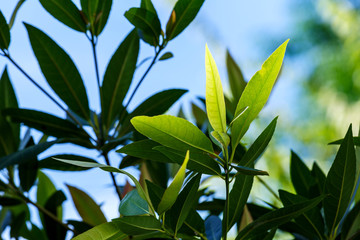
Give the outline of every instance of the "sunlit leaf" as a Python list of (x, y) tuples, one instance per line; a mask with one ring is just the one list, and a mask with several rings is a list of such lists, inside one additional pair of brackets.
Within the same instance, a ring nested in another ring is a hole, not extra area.
[(65, 159), (72, 160), (87, 162), (98, 163), (94, 160), (86, 157), (70, 154), (57, 154), (59, 155), (54, 155), (46, 158), (39, 161), (39, 168), (43, 168), (55, 170), (66, 171), (82, 171), (90, 169), (90, 168), (83, 167), (79, 167), (74, 165), (66, 164), (66, 163), (55, 160), (55, 158)]
[(118, 225), (120, 230), (125, 233), (131, 235), (137, 235), (144, 234), (161, 230), (161, 224), (157, 219), (152, 216), (126, 216), (128, 217), (123, 217), (112, 220)]
[(237, 116), (244, 108), (249, 107), (249, 108), (243, 115), (233, 122), (231, 130), (232, 136), (232, 148), (235, 149), (241, 139), (248, 129), (251, 123), (257, 116), (266, 103), (271, 91), (280, 71), (283, 60), (285, 53), (286, 47), (289, 40), (287, 40), (276, 50), (273, 53), (264, 63), (261, 68), (251, 79), (246, 86), (236, 107), (235, 116)]
[(218, 145), (223, 149), (227, 149), (228, 146), (230, 142), (230, 137), (225, 133), (216, 131), (212, 131), (211, 134), (212, 137), (216, 140), (217, 144)]
[(126, 194), (126, 196), (121, 200), (120, 204), (119, 209), (120, 214), (124, 216), (131, 216), (138, 215), (149, 214), (148, 204), (147, 203), (144, 199), (140, 197), (137, 190), (136, 189)]
[(10, 43), (10, 30), (6, 20), (1, 11), (0, 12), (0, 49), (2, 49), (3, 50), (8, 48)]
[(132, 119), (131, 122), (137, 131), (141, 132), (140, 133), (165, 146), (176, 149), (185, 151), (189, 149), (196, 148), (205, 151), (209, 153), (213, 153), (212, 145), (210, 141), (199, 129), (189, 122), (181, 118), (176, 117), (168, 115), (163, 115), (159, 116), (151, 117), (143, 116), (139, 116)]
[(189, 151), (188, 151), (185, 157), (184, 161), (169, 187), (166, 189), (162, 197), (158, 207), (157, 211), (160, 215), (169, 209), (175, 202), (177, 198), (183, 184), (185, 177), (186, 167), (189, 160)]
[(25, 24), (30, 40), (32, 48), (40, 66), (41, 70), (50, 86), (57, 94), (69, 107), (73, 111), (86, 120), (90, 120), (90, 113), (87, 95), (86, 92), (83, 81), (78, 70), (68, 54), (49, 37), (44, 33), (38, 29), (28, 24)]
[(139, 48), (139, 39), (135, 31), (132, 31), (125, 39), (120, 45), (112, 57), (107, 67), (104, 77), (102, 88), (102, 110), (103, 122), (108, 130), (115, 119), (120, 113), (121, 109), (123, 108), (122, 103), (124, 99), (132, 81), (134, 72), (136, 68), (136, 64), (138, 56)]
[(121, 240), (127, 238), (127, 234), (122, 233), (119, 228), (118, 224), (115, 222), (108, 222), (99, 225), (73, 238), (73, 240), (112, 240), (116, 239), (117, 240)]
[(94, 226), (107, 222), (107, 221), (103, 213), (100, 208), (92, 198), (87, 194), (81, 190), (72, 186), (68, 185), (67, 185), (76, 208), (83, 221), (89, 224), (90, 225)]

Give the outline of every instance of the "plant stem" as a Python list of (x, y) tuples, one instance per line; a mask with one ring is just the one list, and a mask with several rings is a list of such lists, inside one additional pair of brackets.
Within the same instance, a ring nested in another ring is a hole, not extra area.
[[(121, 191), (117, 184), (114, 173), (112, 172), (110, 172), (110, 175), (114, 186), (120, 201), (122, 200), (122, 196)], [(109, 158), (107, 153), (103, 153), (104, 158), (107, 165), (111, 166)]]
[(257, 175), (256, 177), (260, 182), (261, 183), (262, 183), (265, 187), (277, 200), (281, 201), (279, 196), (276, 194), (274, 190), (272, 190), (270, 186), (264, 181), (259, 177)]
[[(229, 218), (229, 186), (230, 188), (229, 173), (230, 173), (229, 168), (228, 162), (226, 162), (225, 165), (225, 185), (226, 189), (225, 204), (224, 212), (223, 217), (223, 231), (222, 229), (223, 235), (223, 240), (225, 240), (227, 239), (227, 235)], [(227, 161), (229, 160), (227, 159), (226, 159)]]
[(9, 29), (11, 29), (14, 23), (16, 15), (22, 5), (25, 1), (26, 0), (19, 0), (12, 14), (8, 25), (9, 25)]

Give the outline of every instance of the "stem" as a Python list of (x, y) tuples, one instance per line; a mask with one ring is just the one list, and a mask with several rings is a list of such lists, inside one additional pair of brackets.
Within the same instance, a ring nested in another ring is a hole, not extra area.
[(26, 0), (19, 0), (12, 14), (8, 25), (9, 25), (9, 29), (11, 29), (14, 23), (16, 15), (19, 10), (21, 6), (25, 1)]
[[(122, 196), (121, 191), (117, 184), (114, 173), (112, 172), (110, 172), (110, 175), (114, 186), (120, 201), (122, 200)], [(111, 166), (109, 158), (107, 153), (103, 153), (104, 158), (107, 165), (110, 166)]]
[(227, 239), (227, 235), (229, 218), (229, 186), (230, 188), (229, 175), (230, 171), (229, 170), (228, 163), (226, 163), (225, 166), (225, 184), (226, 190), (225, 205), (223, 221), (223, 231), (222, 229), (223, 235), (223, 240), (225, 240)]
[(274, 190), (272, 190), (272, 188), (264, 181), (259, 177), (257, 175), (256, 177), (260, 182), (261, 183), (265, 186), (265, 187), (277, 200), (281, 201), (279, 196), (278, 196)]

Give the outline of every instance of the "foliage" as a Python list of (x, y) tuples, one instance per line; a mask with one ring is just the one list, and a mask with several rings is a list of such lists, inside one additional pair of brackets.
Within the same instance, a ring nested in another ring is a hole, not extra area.
[[(40, 86), (10, 55), (10, 26), (0, 11), (0, 53), (67, 115), (66, 119), (36, 110), (20, 109), (6, 67), (0, 81), (0, 165), (3, 170), (0, 184), (1, 226), (3, 230), (10, 225), (10, 237), (32, 239), (65, 239), (69, 231), (76, 240), (89, 239), (227, 239), (231, 228), (236, 225), (236, 239), (272, 239), (278, 229), (289, 233), (298, 239), (353, 239), (360, 234), (357, 224), (360, 218), (359, 203), (353, 204), (356, 191), (356, 182), (359, 177), (359, 163), (356, 159), (354, 139), (351, 125), (341, 144), (332, 166), (326, 176), (315, 162), (311, 171), (294, 152), (291, 161), (291, 178), (296, 194), (280, 189), (278, 197), (284, 206), (268, 208), (250, 203), (249, 198), (254, 179), (269, 175), (267, 171), (256, 169), (255, 165), (267, 147), (275, 131), (277, 117), (267, 126), (248, 149), (240, 142), (265, 105), (281, 70), (288, 40), (277, 48), (248, 82), (244, 81), (241, 71), (231, 56), (227, 54), (227, 65), (232, 96), (225, 96), (216, 64), (207, 45), (205, 56), (206, 82), (206, 98), (202, 101), (206, 109), (193, 105), (195, 125), (181, 117), (163, 115), (187, 90), (172, 89), (159, 92), (147, 99), (130, 113), (128, 107), (139, 87), (157, 61), (170, 59), (173, 55), (169, 52), (161, 54), (168, 44), (186, 28), (196, 16), (205, 0), (178, 0), (173, 9), (164, 32), (152, 0), (142, 0), (139, 8), (134, 7), (125, 12), (125, 16), (134, 28), (121, 43), (109, 61), (103, 79), (99, 75), (96, 48), (99, 36), (106, 25), (113, 1), (81, 0), (81, 10), (70, 0), (64, 1), (56, 0), (39, 2), (53, 17), (74, 30), (84, 33), (90, 43), (93, 56), (101, 109), (97, 112), (89, 107), (89, 98), (82, 78), (75, 64), (66, 51), (45, 33), (30, 24), (25, 25), (34, 54), (46, 80), (62, 103)], [(62, 219), (63, 203), (67, 198), (41, 170), (45, 168), (62, 171), (81, 171), (93, 168), (98, 168), (109, 173), (120, 203), (118, 211), (119, 217), (108, 221), (100, 207), (88, 194), (74, 186), (67, 186), (81, 221)], [(86, 148), (96, 150), (103, 158), (105, 164), (73, 153), (58, 154), (48, 158), (39, 160), (38, 155), (52, 146), (63, 143), (70, 143)], [(152, 60), (132, 92), (129, 91), (137, 69), (140, 39), (156, 50)], [(206, 178), (218, 178), (225, 184), (225, 197), (219, 200), (202, 184)], [(28, 130), (25, 135), (20, 134), (20, 123), (43, 133), (42, 139), (36, 143)], [(110, 165), (109, 153), (115, 150), (124, 155), (119, 168)], [(131, 179), (134, 187), (117, 185), (114, 174), (122, 174)], [(41, 220), (40, 227), (35, 224), (29, 210), (30, 205), (36, 207)], [(141, 173), (139, 180), (122, 168), (129, 166), (138, 167)], [(29, 192), (36, 184), (36, 200), (32, 200)], [(177, 172), (171, 176), (163, 173), (171, 166)]]

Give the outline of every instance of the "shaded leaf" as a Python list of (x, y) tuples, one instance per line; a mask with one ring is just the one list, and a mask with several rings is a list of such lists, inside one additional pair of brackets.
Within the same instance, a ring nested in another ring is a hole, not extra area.
[(232, 135), (232, 148), (235, 149), (241, 139), (248, 129), (251, 123), (257, 116), (266, 103), (271, 91), (274, 84), (280, 71), (283, 60), (285, 53), (286, 47), (289, 40), (286, 40), (280, 47), (276, 49), (273, 53), (264, 63), (261, 68), (251, 79), (246, 86), (236, 107), (235, 116), (237, 116), (244, 108), (249, 107), (247, 111), (235, 121), (234, 121), (231, 129)]
[(237, 103), (239, 100), (245, 88), (247, 83), (244, 79), (243, 75), (239, 66), (238, 66), (228, 50), (227, 49), (226, 56), (226, 64), (230, 89), (232, 93), (232, 97), (233, 101)]
[(129, 235), (137, 235), (144, 234), (161, 230), (161, 224), (157, 219), (152, 216), (128, 216), (126, 217), (118, 218), (113, 220), (119, 227), (120, 230), (125, 233)]
[(44, 33), (38, 29), (26, 23), (25, 25), (27, 29), (33, 51), (37, 59), (43, 74), (51, 87), (56, 93), (68, 106), (72, 110), (81, 117), (87, 120), (90, 120), (90, 113), (87, 95), (82, 79), (78, 70), (73, 62), (67, 53), (50, 38)]
[(147, 180), (145, 180), (147, 188), (149, 195), (150, 198), (152, 203), (155, 208), (156, 209), (157, 209), (163, 195), (165, 191), (165, 189), (161, 187), (154, 183)]
[(218, 216), (210, 215), (205, 221), (205, 230), (206, 236), (208, 240), (220, 240), (222, 235), (222, 223), (219, 217)]
[(324, 199), (324, 210), (326, 223), (331, 235), (342, 218), (347, 209), (350, 202), (353, 189), (355, 184), (356, 164), (356, 159), (352, 133), (352, 126), (350, 125), (346, 135), (338, 151), (334, 161), (328, 173), (327, 178), (325, 184), (325, 193), (330, 195)]
[(82, 7), (82, 11), (90, 25), (90, 32), (96, 36), (100, 34), (106, 24), (111, 8), (112, 4), (112, 0), (103, 1), (95, 0), (81, 0), (80, 2)]
[(231, 166), (236, 169), (240, 174), (249, 175), (264, 175), (268, 176), (269, 175), (268, 172), (261, 170), (256, 169), (248, 167), (240, 166), (233, 166), (235, 165)]
[(11, 206), (15, 206), (18, 205), (26, 203), (24, 201), (20, 199), (15, 197), (5, 196), (0, 196), (0, 205), (3, 207)]
[(99, 225), (73, 238), (73, 240), (115, 240), (113, 239), (121, 240), (127, 238), (127, 234), (122, 233), (119, 228), (118, 224), (115, 222), (108, 222)]
[(124, 99), (132, 81), (134, 72), (136, 68), (136, 64), (138, 56), (139, 50), (139, 39), (135, 31), (129, 32), (129, 34), (121, 44), (113, 55), (107, 67), (104, 77), (103, 83), (101, 88), (102, 92), (102, 110), (103, 122), (108, 130), (113, 123), (115, 119), (120, 113), (122, 108), (123, 108), (122, 103)]
[(157, 60), (162, 61), (175, 57), (173, 55), (173, 53), (169, 52), (168, 52), (165, 53)]
[(205, 151), (209, 153), (213, 153), (212, 145), (209, 139), (197, 128), (192, 124), (184, 119), (172, 116), (166, 115), (162, 115), (160, 116), (150, 117), (142, 116), (134, 117), (131, 121), (136, 130), (142, 134), (163, 145), (168, 147), (180, 150), (186, 150), (190, 149), (195, 148)]
[(294, 187), (297, 193), (305, 197), (309, 197), (309, 191), (311, 186), (315, 184), (315, 181), (311, 174), (311, 172), (308, 168), (298, 156), (297, 154), (292, 151), (291, 153), (290, 172), (291, 180)]
[(149, 214), (149, 208), (147, 203), (144, 199), (140, 197), (137, 190), (136, 189), (126, 194), (126, 196), (121, 200), (120, 204), (119, 209), (120, 214), (124, 216), (129, 216), (140, 215)]
[(55, 155), (51, 156), (39, 161), (39, 168), (43, 168), (55, 170), (66, 171), (82, 171), (90, 169), (90, 168), (76, 166), (55, 160), (55, 158), (65, 159), (70, 160), (74, 160), (82, 162), (87, 162), (98, 163), (94, 160), (86, 157), (76, 155), (68, 154), (57, 154), (59, 155)]
[[(38, 161), (37, 156), (36, 156), (23, 163), (20, 163), (18, 167), (18, 172), (20, 181), (20, 185), (22, 189), (24, 192), (28, 192), (34, 184), (37, 178), (38, 166)], [(27, 147), (29, 147), (34, 145), (34, 143), (33, 139), (32, 139), (28, 142)]]
[(55, 18), (69, 27), (75, 30), (82, 32), (86, 32), (86, 24), (82, 17), (80, 12), (74, 3), (70, 0), (40, 0), (40, 2), (45, 9)]
[(147, 10), (152, 12), (156, 14), (157, 14), (153, 4), (152, 5), (152, 1), (150, 0), (141, 0), (141, 8), (147, 9)]
[(205, 62), (206, 76), (206, 109), (208, 118), (211, 125), (214, 130), (220, 133), (226, 133), (226, 111), (222, 85), (216, 64), (206, 44)]
[(169, 41), (173, 39), (181, 33), (193, 20), (196, 16), (205, 0), (178, 0), (176, 3), (174, 8), (167, 23), (166, 30), (166, 39)]
[(341, 231), (341, 238), (342, 240), (349, 239), (353, 239), (354, 235), (360, 231), (360, 202), (358, 202), (351, 210), (347, 215), (344, 220)]
[(75, 206), (77, 210), (84, 222), (88, 223), (90, 225), (94, 226), (107, 222), (107, 221), (103, 213), (100, 208), (92, 198), (87, 194), (81, 190), (72, 186), (68, 185), (67, 186), (69, 190)]
[[(89, 230), (93, 228), (92, 226), (82, 221), (72, 220), (67, 220), (67, 223), (73, 226), (73, 227), (76, 232), (76, 235), (74, 232), (74, 237)], [(98, 226), (100, 226), (99, 224)]]
[(6, 20), (1, 11), (0, 12), (0, 49), (4, 50), (7, 49), (8, 49), (10, 42), (10, 30)]

